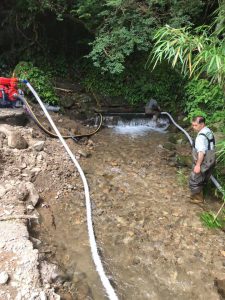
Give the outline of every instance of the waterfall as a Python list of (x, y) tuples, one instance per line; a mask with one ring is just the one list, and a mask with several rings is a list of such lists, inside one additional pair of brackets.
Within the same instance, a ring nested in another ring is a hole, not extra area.
[(169, 122), (167, 118), (159, 118), (157, 121), (153, 118), (148, 117), (147, 118), (145, 114), (135, 114), (129, 113), (131, 114), (115, 114), (107, 115), (103, 116), (103, 123), (106, 127), (113, 128), (113, 130), (117, 133), (122, 134), (143, 135), (151, 131), (154, 131), (165, 132), (169, 125)]

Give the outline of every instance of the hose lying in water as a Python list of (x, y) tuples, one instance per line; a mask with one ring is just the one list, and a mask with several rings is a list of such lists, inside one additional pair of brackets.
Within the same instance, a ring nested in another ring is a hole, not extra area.
[(93, 226), (92, 217), (90, 197), (88, 183), (83, 171), (64, 139), (57, 128), (48, 112), (43, 103), (36, 92), (27, 80), (22, 81), (25, 83), (32, 93), (40, 105), (56, 134), (63, 145), (68, 154), (75, 165), (81, 177), (84, 187), (85, 197), (86, 201), (86, 205), (87, 225), (88, 229), (89, 241), (91, 249), (92, 257), (96, 267), (96, 269), (99, 275), (103, 285), (110, 300), (119, 300), (110, 282), (105, 273), (97, 248), (97, 244), (95, 238)]
[[(27, 102), (25, 98), (18, 94), (17, 97), (17, 98), (21, 100), (22, 102), (26, 107), (31, 117), (40, 129), (41, 129), (47, 134), (51, 137), (56, 138), (58, 138), (58, 136), (44, 127), (38, 119), (34, 113), (28, 102)], [(98, 127), (93, 132), (85, 134), (67, 135), (61, 136), (65, 139), (69, 139), (70, 138), (74, 140), (85, 137), (88, 137), (93, 135), (98, 132), (102, 125), (103, 118), (101, 114), (99, 112), (100, 120)]]
[[(162, 115), (167, 115), (174, 125), (184, 133), (188, 139), (192, 147), (193, 144), (193, 141), (189, 134), (180, 126), (175, 122), (171, 115), (167, 112), (161, 112)], [(215, 178), (216, 177), (212, 176), (212, 174), (210, 178), (213, 183), (216, 187), (223, 195), (224, 196), (225, 196), (225, 192), (223, 188), (218, 182)]]

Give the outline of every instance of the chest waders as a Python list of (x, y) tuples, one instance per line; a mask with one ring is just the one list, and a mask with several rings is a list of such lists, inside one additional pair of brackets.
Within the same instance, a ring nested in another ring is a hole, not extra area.
[[(216, 159), (215, 150), (211, 150), (211, 144), (212, 142), (215, 147), (215, 141), (214, 137), (211, 139), (208, 138), (206, 134), (201, 133), (198, 135), (203, 135), (208, 141), (208, 149), (205, 154), (204, 159), (201, 165), (201, 172), (197, 174), (192, 171), (190, 176), (189, 185), (192, 194), (202, 193), (203, 185), (207, 182), (211, 175), (216, 163)], [(193, 143), (192, 155), (193, 157), (194, 165), (196, 164), (198, 157), (198, 153), (195, 147), (195, 143)]]
[[(207, 139), (208, 143), (208, 149), (205, 154), (204, 159), (201, 165), (201, 172), (204, 172), (215, 166), (216, 160), (215, 149), (211, 150), (211, 146), (210, 148), (211, 142), (215, 148), (215, 140), (214, 135), (212, 139), (209, 139), (208, 136), (203, 133), (198, 134), (203, 136)], [(193, 157), (194, 163), (196, 163), (198, 157), (198, 153), (196, 149), (195, 148), (195, 143), (193, 143), (192, 155)]]

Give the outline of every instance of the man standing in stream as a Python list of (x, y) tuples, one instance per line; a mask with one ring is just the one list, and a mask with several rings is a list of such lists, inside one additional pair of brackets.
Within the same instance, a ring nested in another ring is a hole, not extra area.
[(215, 166), (215, 139), (213, 133), (205, 124), (205, 118), (202, 116), (198, 116), (192, 119), (192, 129), (198, 133), (194, 143), (193, 144), (193, 149), (192, 153), (193, 157), (193, 169), (190, 176), (189, 185), (191, 193), (191, 198), (190, 202), (197, 204), (204, 202), (203, 193), (203, 187), (207, 182), (210, 177)]

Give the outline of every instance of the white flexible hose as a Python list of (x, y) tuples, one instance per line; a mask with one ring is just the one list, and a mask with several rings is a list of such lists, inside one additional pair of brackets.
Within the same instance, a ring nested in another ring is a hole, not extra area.
[(48, 112), (45, 107), (43, 103), (36, 92), (30, 84), (30, 83), (25, 80), (23, 82), (26, 84), (40, 105), (56, 134), (66, 150), (71, 159), (74, 163), (83, 181), (86, 203), (87, 226), (88, 227), (89, 243), (90, 243), (91, 251), (94, 263), (95, 263), (96, 269), (99, 275), (103, 285), (110, 300), (119, 300), (110, 282), (105, 273), (100, 257), (98, 253), (93, 227), (91, 207), (90, 197), (88, 183), (83, 171), (78, 162), (75, 158), (73, 154), (65, 141), (57, 128)]
[[(193, 146), (193, 142), (191, 137), (190, 136), (182, 127), (177, 124), (169, 113), (165, 112), (161, 112), (161, 114), (167, 115), (175, 126), (179, 129), (185, 134), (189, 141), (191, 145), (192, 146)], [(223, 194), (223, 198), (225, 196), (225, 192), (223, 188), (215, 178), (212, 174), (210, 177), (211, 180), (219, 191)]]
[(170, 114), (166, 112), (161, 112), (161, 114), (167, 115), (175, 126), (179, 129), (185, 134), (189, 141), (192, 146), (193, 144), (193, 143), (192, 139), (188, 133), (180, 126), (176, 123)]

